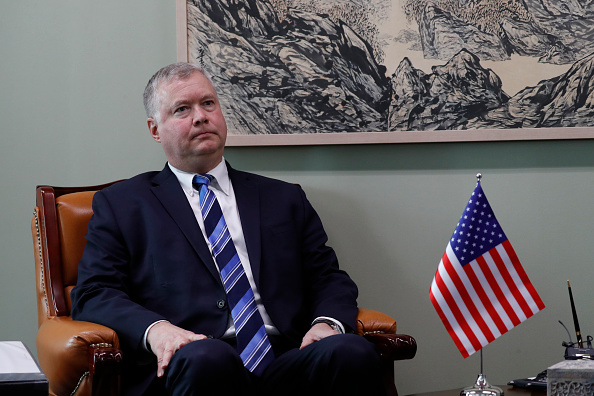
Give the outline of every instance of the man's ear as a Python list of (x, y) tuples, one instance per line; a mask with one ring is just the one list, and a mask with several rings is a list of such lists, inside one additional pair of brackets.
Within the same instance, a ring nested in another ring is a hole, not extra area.
[(148, 128), (152, 137), (156, 142), (160, 143), (160, 136), (158, 130), (158, 125), (155, 119), (151, 118), (148, 118), (147, 121)]

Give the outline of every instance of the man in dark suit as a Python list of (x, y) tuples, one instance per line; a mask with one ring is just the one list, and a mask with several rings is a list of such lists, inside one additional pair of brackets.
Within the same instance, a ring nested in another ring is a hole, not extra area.
[[(378, 356), (373, 346), (362, 337), (350, 334), (355, 327), (357, 288), (345, 272), (339, 269), (334, 251), (326, 245), (327, 237), (318, 217), (299, 186), (233, 169), (223, 158), (227, 129), (215, 90), (210, 80), (198, 66), (180, 62), (161, 69), (149, 81), (144, 95), (148, 127), (153, 139), (162, 145), (168, 162), (162, 171), (145, 173), (114, 185), (95, 194), (85, 250), (79, 266), (78, 283), (72, 293), (72, 318), (103, 324), (115, 330), (120, 338), (124, 353), (123, 394), (224, 395), (383, 395)], [(227, 228), (232, 251), (254, 307), (251, 314), (261, 326), (259, 346), (263, 353), (253, 366), (248, 366), (240, 335), (245, 327), (238, 322), (237, 306), (222, 273), (226, 272), (216, 250), (202, 205), (205, 194), (214, 197), (220, 209), (223, 228)], [(207, 175), (211, 184), (197, 184), (197, 175)]]

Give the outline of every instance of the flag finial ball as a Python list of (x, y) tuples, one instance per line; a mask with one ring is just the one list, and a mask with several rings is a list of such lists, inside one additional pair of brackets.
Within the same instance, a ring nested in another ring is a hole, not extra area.
[(477, 181), (478, 182), (480, 183), (482, 178), (482, 174), (481, 173), (477, 173), (476, 175)]

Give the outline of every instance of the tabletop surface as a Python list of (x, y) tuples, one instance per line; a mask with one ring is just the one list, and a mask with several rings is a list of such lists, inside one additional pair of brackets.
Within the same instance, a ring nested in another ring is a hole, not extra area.
[[(515, 388), (511, 386), (496, 385), (504, 391), (504, 396), (541, 396), (546, 395), (546, 389), (542, 390), (531, 390)], [(460, 389), (455, 389), (423, 393), (416, 393), (407, 396), (459, 396), (462, 388), (458, 388)]]

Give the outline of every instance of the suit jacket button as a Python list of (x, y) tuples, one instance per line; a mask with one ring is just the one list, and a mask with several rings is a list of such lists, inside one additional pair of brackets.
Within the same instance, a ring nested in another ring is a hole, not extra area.
[(223, 299), (221, 299), (217, 301), (217, 307), (220, 309), (225, 309), (226, 307), (226, 301)]

